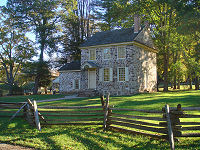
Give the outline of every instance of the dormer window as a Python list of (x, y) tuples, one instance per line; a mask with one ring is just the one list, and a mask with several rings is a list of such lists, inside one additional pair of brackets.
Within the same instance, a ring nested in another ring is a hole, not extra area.
[(89, 60), (96, 60), (96, 50), (95, 49), (91, 49), (90, 51), (89, 49)]
[(119, 59), (124, 59), (126, 56), (126, 51), (125, 47), (118, 47), (117, 52), (118, 56), (117, 54), (118, 58)]
[(103, 58), (106, 59), (110, 59), (111, 57), (111, 52), (110, 48), (105, 48), (103, 51)]

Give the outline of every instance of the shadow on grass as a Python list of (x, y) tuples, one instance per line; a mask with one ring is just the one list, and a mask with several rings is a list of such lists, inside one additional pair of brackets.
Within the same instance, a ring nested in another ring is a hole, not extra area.
[[(169, 143), (165, 141), (161, 140), (156, 140), (151, 138), (138, 135), (130, 135), (113, 131), (109, 131), (105, 132), (102, 131), (102, 127), (94, 126), (57, 126), (43, 127), (41, 132), (37, 131), (35, 128), (30, 126), (22, 120), (17, 119), (12, 122), (2, 123), (3, 119), (0, 123), (1, 133), (0, 131), (1, 140), (3, 136), (7, 138), (0, 142), (12, 144), (14, 143), (21, 146), (34, 147), (32, 143), (38, 145), (37, 140), (40, 144), (42, 143), (46, 145), (47, 149), (54, 149), (58, 150), (65, 149), (65, 145), (69, 146), (75, 146), (72, 148), (78, 149), (77, 144), (83, 149), (98, 150), (113, 149), (132, 150), (130, 149), (140, 150), (144, 150), (161, 149), (159, 150), (169, 149)], [(185, 142), (183, 143), (175, 143), (177, 149), (194, 149), (200, 146), (199, 140), (195, 140), (190, 143)], [(24, 143), (19, 144), (20, 141), (24, 141)], [(35, 148), (41, 149), (37, 145)], [(70, 141), (72, 144), (67, 145)]]
[(101, 105), (101, 102), (99, 98), (78, 98), (76, 99), (70, 99), (55, 101), (50, 102), (46, 102), (38, 103), (39, 106), (48, 106), (46, 105), (52, 106), (50, 105), (57, 106), (85, 106), (92, 105), (90, 106), (95, 105)]
[[(172, 107), (176, 107), (179, 103), (180, 105), (181, 103), (182, 107), (200, 107), (200, 96), (192, 95), (188, 95), (184, 96), (174, 96), (170, 98), (170, 96), (168, 97), (160, 98), (156, 98), (152, 100), (148, 100), (149, 97), (144, 97), (147, 99), (145, 100), (141, 100), (136, 98), (134, 102), (134, 100), (123, 100), (119, 98), (116, 98), (115, 101), (118, 101), (119, 104), (114, 106), (117, 107), (121, 107), (126, 108), (126, 107), (130, 108), (148, 107), (150, 109), (156, 109), (160, 110), (162, 109), (162, 105), (168, 104)], [(160, 107), (155, 108), (156, 105)], [(112, 104), (112, 100), (110, 103)], [(150, 99), (152, 99), (151, 97)]]
[(30, 95), (14, 96), (8, 96), (0, 97), (0, 102), (24, 102), (28, 100), (26, 99), (32, 99), (37, 101), (38, 100), (53, 99), (59, 98), (63, 98), (65, 96), (60, 94), (59, 94), (57, 95)]
[[(82, 146), (81, 148), (98, 150), (111, 149), (122, 149), (126, 150), (133, 149), (140, 150), (147, 149), (145, 150), (156, 149), (169, 149), (169, 143), (162, 140), (154, 140), (147, 137), (139, 136), (132, 136), (122, 133), (117, 133), (109, 131), (107, 132), (102, 132), (102, 129), (98, 128), (95, 126), (90, 127), (84, 126), (57, 126), (43, 127), (41, 132), (37, 131), (34, 127), (30, 127), (24, 120), (16, 119), (11, 122), (3, 122), (7, 120), (3, 118), (0, 122), (0, 134), (1, 140), (4, 136), (5, 138), (3, 142), (14, 143), (19, 143), (19, 141), (24, 141), (24, 144), (20, 145), (30, 146), (32, 141), (33, 143), (36, 142), (31, 140), (37, 139), (38, 143), (47, 145), (48, 149), (57, 149), (55, 150), (65, 149), (64, 144), (68, 144), (70, 139), (72, 147), (75, 143)], [(195, 106), (197, 107), (200, 106), (200, 96), (196, 95), (188, 95), (192, 92), (188, 91), (189, 92), (184, 92), (183, 96), (180, 91), (176, 96), (172, 93), (166, 93), (162, 94), (158, 93), (148, 94), (139, 94), (134, 96), (120, 97), (111, 97), (110, 103), (115, 105), (119, 107), (130, 108), (141, 108), (156, 109), (160, 110), (162, 106), (164, 106), (167, 102), (171, 107), (175, 107), (178, 103), (182, 104), (182, 107)], [(77, 99), (56, 101), (45, 103), (41, 103), (41, 105), (74, 106), (80, 105), (84, 106), (89, 105), (101, 105), (99, 98), (85, 98), (81, 99)], [(176, 143), (176, 149), (196, 149), (200, 147), (199, 140), (195, 140), (190, 143)], [(75, 144), (75, 149), (79, 149), (78, 148)], [(9, 139), (6, 138), (9, 137)]]
[[(12, 122), (5, 125), (6, 124), (1, 124), (1, 129), (4, 129), (3, 130), (0, 134), (0, 136), (3, 136), (7, 138), (1, 142), (13, 144), (14, 143), (18, 145), (24, 146), (33, 147), (31, 143), (33, 142), (37, 145), (37, 141), (46, 145), (48, 149), (54, 149), (58, 150), (65, 149), (63, 143), (68, 143), (68, 139), (70, 136), (70, 141), (74, 143), (79, 144), (85, 147), (84, 149), (100, 150), (109, 149), (109, 144), (111, 149), (114, 148), (118, 148), (126, 150), (133, 149), (133, 148), (136, 144), (134, 143), (139, 143), (139, 147), (143, 147), (143, 142), (137, 142), (138, 138), (138, 136), (128, 136), (125, 134), (112, 132), (110, 131), (104, 132), (103, 133), (102, 128), (95, 126), (83, 126), (85, 127), (79, 126), (59, 126), (43, 127), (41, 132), (37, 131), (35, 128), (31, 127), (27, 124), (24, 124), (24, 121), (20, 120), (15, 120), (15, 124), (12, 128)], [(154, 149), (155, 148), (159, 147), (159, 145), (154, 145)], [(20, 141), (24, 141), (24, 143), (19, 144)], [(149, 138), (144, 138), (145, 140), (149, 140)], [(38, 148), (40, 149), (41, 148), (37, 146), (34, 148)], [(62, 144), (60, 144), (60, 139), (62, 142)], [(126, 141), (130, 143), (128, 145)]]

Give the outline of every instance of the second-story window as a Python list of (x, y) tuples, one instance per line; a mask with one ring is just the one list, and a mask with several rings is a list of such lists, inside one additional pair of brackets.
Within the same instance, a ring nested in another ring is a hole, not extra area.
[(96, 50), (94, 49), (90, 50), (89, 51), (89, 60), (96, 60)]
[(111, 57), (111, 52), (110, 48), (105, 48), (103, 51), (103, 58), (106, 59), (110, 59)]
[(126, 56), (126, 51), (125, 47), (118, 47), (117, 51), (118, 57), (118, 59), (124, 59)]

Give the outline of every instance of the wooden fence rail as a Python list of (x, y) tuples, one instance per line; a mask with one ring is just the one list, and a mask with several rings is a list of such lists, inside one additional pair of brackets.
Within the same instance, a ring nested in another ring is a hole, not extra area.
[(0, 102), (0, 117), (5, 118), (10, 118), (11, 121), (14, 117), (19, 118), (20, 118), (24, 117), (24, 113), (20, 111), (24, 109), (21, 108), (26, 106), (24, 105), (27, 103), (14, 103), (4, 102)]
[[(169, 141), (171, 149), (174, 150), (175, 146), (174, 142), (177, 137), (200, 137), (200, 107), (181, 107), (180, 104), (175, 107), (164, 106), (161, 110), (145, 110), (141, 109), (121, 108), (114, 107), (109, 105), (109, 93), (105, 99), (103, 95), (101, 97), (101, 106), (65, 106), (61, 107), (55, 106), (37, 106), (37, 102), (29, 100), (25, 103), (18, 103), (0, 102), (0, 117), (9, 117), (11, 120), (15, 117), (23, 117), (32, 125), (36, 126), (38, 130), (41, 130), (41, 126), (48, 125), (102, 125), (104, 130), (112, 130), (129, 133), (150, 136), (154, 138), (165, 139)], [(193, 121), (187, 121), (192, 117)]]

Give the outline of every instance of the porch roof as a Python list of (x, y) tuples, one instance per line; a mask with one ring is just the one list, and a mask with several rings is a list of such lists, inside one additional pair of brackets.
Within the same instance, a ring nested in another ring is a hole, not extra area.
[(83, 64), (81, 68), (83, 69), (90, 68), (98, 68), (98, 65), (94, 62), (90, 61), (88, 61), (84, 63)]

